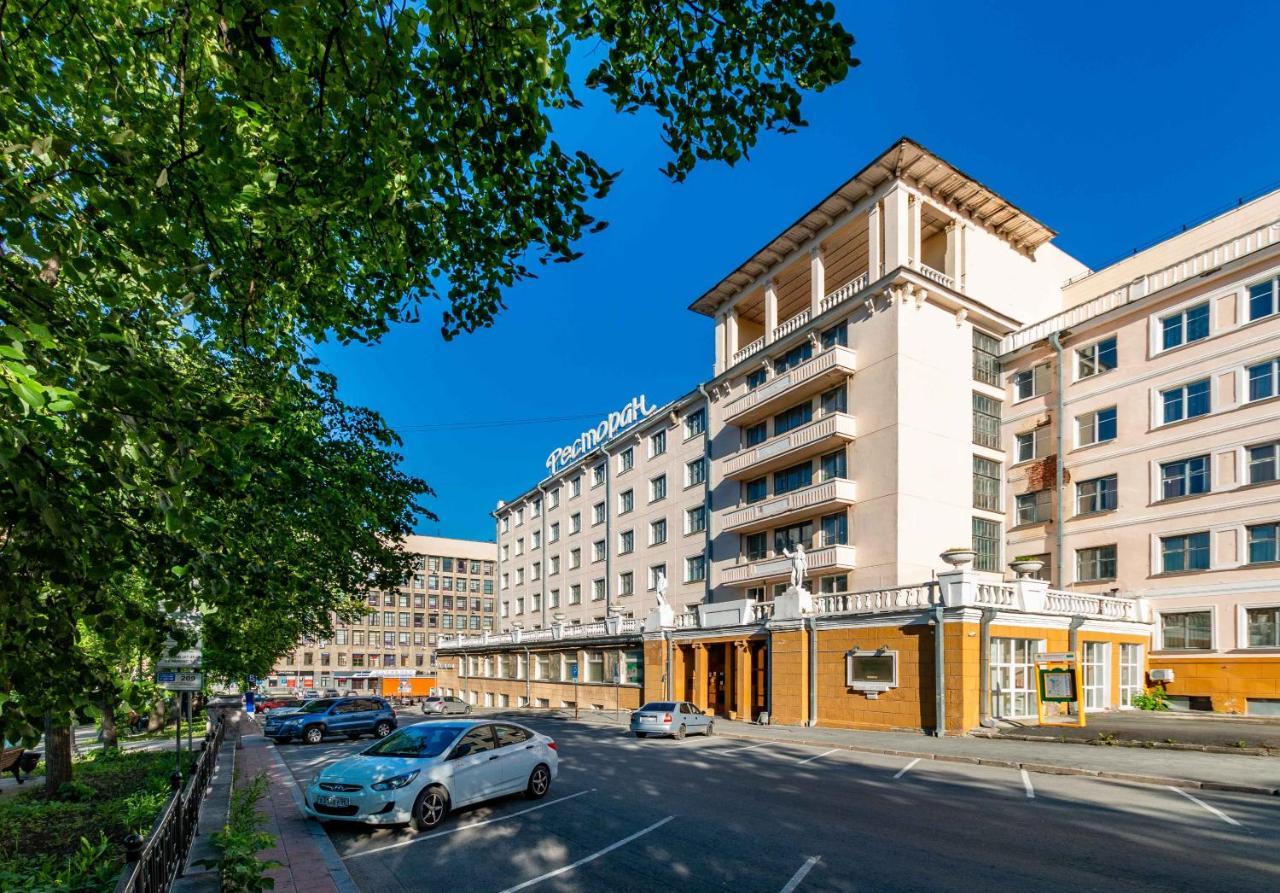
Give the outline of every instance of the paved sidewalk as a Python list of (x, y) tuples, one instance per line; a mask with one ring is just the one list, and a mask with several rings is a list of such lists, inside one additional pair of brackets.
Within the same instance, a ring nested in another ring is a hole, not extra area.
[[(785, 726), (761, 726), (718, 718), (715, 725), (716, 735), (758, 742), (794, 743), (938, 760), (1000, 766), (1050, 774), (1076, 774), (1182, 787), (1226, 790), (1269, 795), (1280, 793), (1280, 758), (1138, 748), (1068, 745), (1062, 743), (967, 737), (934, 737), (910, 732), (883, 732)], [(625, 727), (610, 713), (582, 713), (579, 721)], [(544, 714), (573, 722), (572, 711), (539, 711)], [(509, 716), (518, 717), (518, 712), (506, 711)]]
[(1147, 741), (1159, 748), (1178, 749), (1214, 748), (1217, 752), (1262, 755), (1280, 755), (1280, 719), (1139, 711), (1123, 711), (1089, 714), (1086, 728), (1070, 726), (1044, 727), (1032, 725), (1005, 724), (993, 734), (1013, 738), (1052, 739), (1077, 742), (1110, 739), (1142, 747)]
[(356, 893), (356, 888), (322, 827), (304, 816), (300, 794), (292, 775), (272, 743), (262, 736), (256, 722), (242, 713), (237, 726), (243, 745), (237, 756), (239, 772), (237, 787), (243, 787), (259, 774), (265, 772), (268, 779), (267, 794), (259, 805), (266, 819), (264, 830), (276, 837), (276, 847), (258, 854), (261, 859), (278, 861), (281, 865), (267, 874), (275, 880), (274, 892), (284, 893)]

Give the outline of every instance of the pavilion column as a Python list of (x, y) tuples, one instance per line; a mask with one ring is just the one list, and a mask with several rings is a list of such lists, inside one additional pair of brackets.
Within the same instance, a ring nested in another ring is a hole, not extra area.
[(953, 219), (945, 228), (946, 244), (945, 267), (943, 272), (957, 282), (959, 281), (959, 259), (958, 255), (959, 245), (959, 228)]
[(703, 643), (694, 643), (692, 646), (694, 654), (693, 685), (693, 690), (690, 695), (690, 699), (699, 709), (706, 710), (707, 706), (708, 659), (706, 647)]
[(773, 333), (778, 324), (778, 302), (775, 282), (771, 279), (766, 282), (764, 292), (764, 331), (763, 336), (766, 344), (773, 342)]
[(909, 264), (914, 268), (918, 269), (922, 265), (921, 252), (921, 202), (918, 196), (910, 195), (908, 200), (909, 216), (910, 223), (909, 228), (909, 241), (908, 250)]
[(881, 212), (879, 203), (875, 203), (870, 209), (867, 216), (868, 226), (868, 284), (879, 279), (883, 272), (881, 265)]
[(726, 311), (725, 322), (725, 348), (726, 368), (734, 363), (735, 354), (741, 348), (738, 317), (735, 309), (731, 307)]
[(723, 372), (727, 366), (727, 357), (731, 355), (727, 353), (727, 314), (724, 310), (716, 315), (715, 330), (715, 361), (714, 370), (717, 375)]
[(908, 191), (900, 184), (895, 184), (885, 196), (883, 201), (884, 211), (884, 243), (883, 270), (886, 274), (897, 268), (908, 266), (910, 256)]
[(730, 715), (740, 720), (750, 722), (752, 718), (751, 682), (752, 678), (751, 655), (749, 642), (745, 641), (732, 642), (732, 662), (734, 677), (733, 702), (735, 715)]
[(825, 255), (821, 246), (816, 246), (810, 250), (810, 273), (811, 289), (810, 320), (815, 319), (821, 311), (821, 304), (826, 294), (825, 271)]

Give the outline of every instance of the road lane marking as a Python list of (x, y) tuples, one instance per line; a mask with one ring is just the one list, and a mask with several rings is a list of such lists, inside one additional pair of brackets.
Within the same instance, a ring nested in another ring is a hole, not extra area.
[(742, 752), (767, 746), (768, 742), (765, 743), (733, 748), (721, 751), (707, 751), (709, 752), (726, 754), (730, 754)]
[(1035, 795), (1034, 788), (1028, 772), (1024, 769), (1021, 769), (1021, 775), (1027, 799), (1034, 799)]
[(537, 884), (543, 881), (566, 873), (595, 860), (651, 832), (673, 820), (675, 816), (671, 815), (600, 850), (575, 862), (501, 891), (501, 893), (513, 893)]
[(792, 893), (799, 885), (805, 877), (820, 860), (820, 857), (816, 856), (808, 858), (778, 893)]
[(412, 839), (389, 844), (363, 851), (342, 855), (343, 860), (369, 855), (418, 843), (444, 836), (510, 819), (585, 795), (597, 791), (593, 789), (581, 791), (552, 800), (512, 813), (484, 820), (469, 823), (452, 828), (417, 836)]
[(893, 776), (895, 780), (900, 778), (904, 775), (919, 762), (921, 758), (914, 758)]
[(796, 765), (803, 765), (812, 762), (832, 753), (836, 753), (838, 749), (831, 749), (824, 752), (800, 761)]
[(1179, 794), (1230, 824), (1239, 827), (1241, 823), (1217, 808), (1194, 796), (1183, 789), (1173, 786), (1166, 786), (1170, 790)]

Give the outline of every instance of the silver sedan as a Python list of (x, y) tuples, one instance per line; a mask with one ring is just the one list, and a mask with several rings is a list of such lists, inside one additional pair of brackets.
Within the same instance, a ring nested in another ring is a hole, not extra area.
[(471, 713), (471, 706), (459, 698), (452, 696), (431, 696), (422, 701), (422, 713), (428, 715), (437, 715), (456, 714), (465, 715)]
[(684, 738), (687, 733), (700, 733), (712, 736), (714, 729), (714, 716), (709, 715), (690, 702), (649, 702), (631, 714), (630, 730), (638, 738), (644, 738), (650, 735), (669, 735), (679, 739)]

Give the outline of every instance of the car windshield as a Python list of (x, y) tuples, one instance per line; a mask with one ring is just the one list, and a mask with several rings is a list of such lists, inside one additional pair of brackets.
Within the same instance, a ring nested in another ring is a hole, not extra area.
[(438, 756), (445, 752), (464, 729), (456, 726), (425, 723), (400, 729), (366, 749), (362, 754), (382, 756), (430, 758)]
[(316, 699), (308, 702), (301, 708), (302, 712), (311, 713), (315, 713), (324, 712), (336, 702), (332, 699)]
[(669, 712), (676, 710), (676, 704), (669, 702), (655, 702), (644, 705), (640, 711)]

